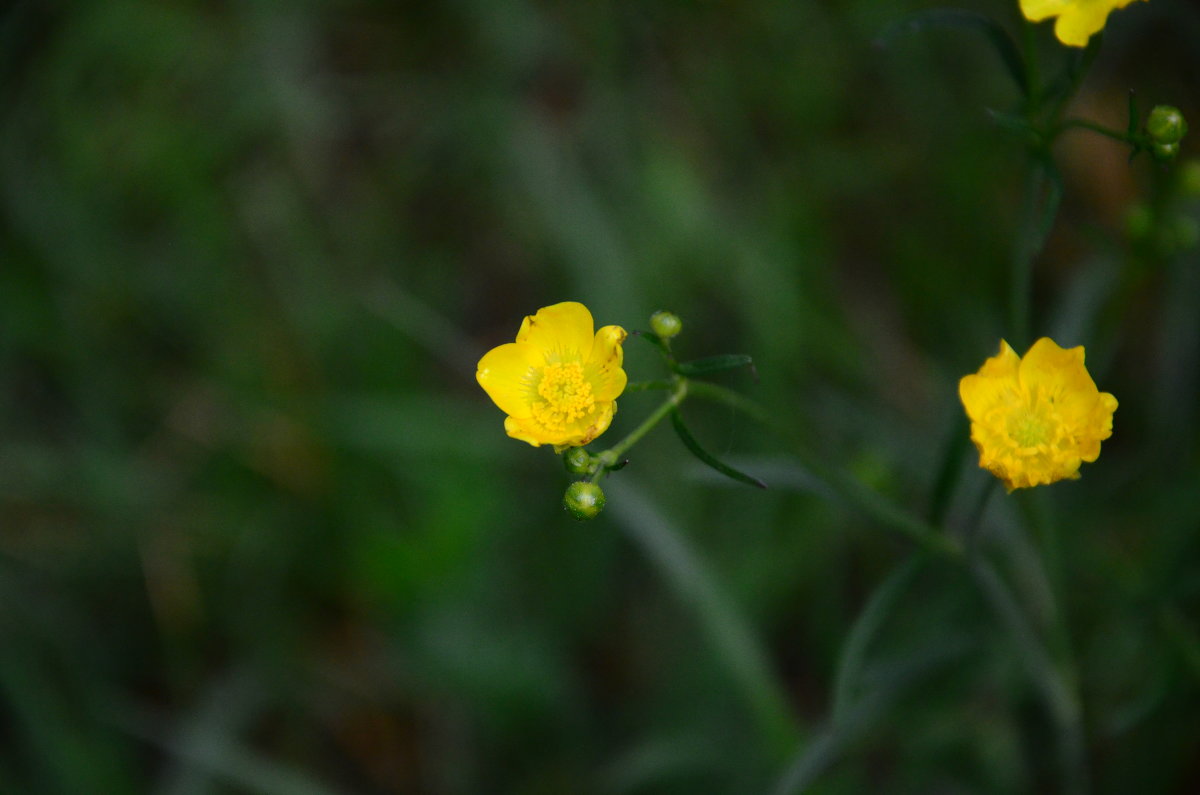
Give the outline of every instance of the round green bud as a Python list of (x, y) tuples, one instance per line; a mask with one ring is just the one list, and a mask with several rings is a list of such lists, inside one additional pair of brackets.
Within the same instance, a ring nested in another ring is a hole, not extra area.
[(651, 330), (658, 336), (663, 339), (669, 339), (679, 334), (682, 329), (682, 322), (678, 316), (668, 311), (658, 311), (653, 314), (650, 319)]
[(1160, 105), (1153, 108), (1149, 115), (1146, 125), (1146, 131), (1155, 144), (1163, 145), (1178, 144), (1187, 133), (1188, 126), (1181, 112), (1173, 106)]
[(564, 496), (564, 508), (575, 518), (579, 520), (586, 520), (594, 518), (603, 510), (605, 503), (605, 496), (601, 488), (596, 484), (584, 481), (578, 481), (571, 484), (567, 489)]
[(1161, 161), (1168, 161), (1173, 159), (1179, 154), (1180, 148), (1179, 143), (1160, 143), (1156, 142), (1152, 144), (1152, 152), (1155, 158)]
[(1200, 197), (1200, 159), (1194, 158), (1190, 158), (1184, 163), (1180, 165), (1179, 172), (1179, 181), (1180, 189), (1183, 195), (1189, 198), (1196, 198)]
[(567, 449), (562, 455), (562, 460), (567, 471), (572, 474), (581, 475), (589, 474), (592, 470), (594, 461), (594, 457), (585, 449), (581, 447), (573, 447)]

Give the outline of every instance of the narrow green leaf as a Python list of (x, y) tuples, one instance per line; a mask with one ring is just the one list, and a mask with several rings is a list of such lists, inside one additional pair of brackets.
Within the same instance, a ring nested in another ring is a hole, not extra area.
[(923, 555), (914, 554), (905, 562), (896, 568), (871, 595), (862, 611), (855, 620), (841, 653), (834, 679), (834, 695), (832, 711), (832, 723), (839, 725), (849, 713), (855, 693), (859, 685), (860, 674), (870, 645), (881, 629), (899, 598), (919, 570), (924, 560)]
[(729, 675), (733, 685), (750, 706), (770, 753), (784, 759), (799, 739), (797, 720), (791, 709), (787, 692), (774, 670), (765, 648), (734, 600), (714, 576), (680, 527), (676, 526), (646, 493), (627, 479), (619, 479), (609, 484), (609, 506), (631, 541), (644, 552), (685, 608), (693, 613), (712, 646), (716, 658)]
[(753, 361), (751, 356), (740, 354), (723, 354), (694, 360), (678, 364), (675, 369), (680, 374), (686, 376), (698, 376), (748, 366), (753, 368)]
[(1035, 146), (1040, 142), (1041, 135), (1035, 127), (1023, 116), (996, 110), (991, 108), (985, 108), (986, 112), (993, 123), (1002, 129), (1013, 134), (1022, 140), (1026, 145)]
[(1043, 200), (1037, 224), (1037, 237), (1033, 243), (1038, 252), (1042, 249), (1052, 230), (1060, 207), (1063, 194), (1063, 184), (1061, 174), (1052, 162), (1045, 162), (1044, 167), (1047, 179), (1046, 194)]
[(940, 648), (927, 649), (890, 665), (891, 673), (870, 689), (847, 710), (841, 720), (832, 720), (819, 731), (807, 738), (806, 743), (799, 749), (771, 792), (775, 795), (789, 795), (806, 792), (842, 756), (845, 749), (885, 715), (906, 690), (945, 664), (961, 659), (971, 648), (964, 642), (951, 641)]
[(945, 519), (952, 495), (962, 472), (962, 459), (968, 448), (969, 440), (969, 429), (966, 415), (961, 411), (952, 411), (951, 428), (943, 447), (939, 466), (931, 494), (928, 518), (930, 524), (935, 527), (940, 527)]
[(981, 32), (991, 43), (1012, 78), (1023, 95), (1028, 95), (1029, 89), (1024, 62), (1017, 46), (1007, 31), (993, 19), (977, 12), (962, 9), (936, 8), (912, 14), (890, 25), (877, 40), (878, 45), (887, 46), (900, 36), (923, 32), (930, 29), (943, 28), (972, 29)]
[(623, 392), (627, 393), (655, 390), (665, 390), (673, 388), (676, 384), (667, 380), (649, 380), (651, 381), (633, 382), (629, 382)]
[(672, 424), (680, 438), (686, 447), (703, 462), (715, 470), (737, 481), (760, 488), (766, 489), (767, 485), (760, 480), (744, 473), (724, 463), (702, 448), (699, 443), (684, 423), (680, 414), (677, 409), (673, 409), (671, 413)]
[(670, 351), (666, 341), (653, 332), (645, 331), (634, 331), (632, 335), (645, 340), (661, 351), (665, 355), (670, 355)]
[(764, 425), (771, 425), (771, 420), (766, 410), (756, 402), (738, 393), (719, 385), (703, 381), (690, 381), (688, 385), (688, 395), (700, 399), (723, 404), (743, 413), (752, 419)]

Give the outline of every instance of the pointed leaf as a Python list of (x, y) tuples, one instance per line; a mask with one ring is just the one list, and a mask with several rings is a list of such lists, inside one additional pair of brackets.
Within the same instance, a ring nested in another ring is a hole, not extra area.
[(702, 448), (699, 443), (684, 423), (678, 410), (673, 409), (671, 413), (672, 424), (684, 445), (703, 462), (715, 470), (737, 481), (760, 488), (766, 489), (767, 485), (760, 480), (744, 473), (724, 463)]
[(985, 108), (989, 118), (999, 127), (1020, 137), (1027, 145), (1036, 146), (1041, 138), (1041, 134), (1025, 117), (989, 108)]
[(724, 354), (694, 360), (678, 364), (675, 369), (679, 373), (686, 376), (697, 376), (747, 366), (753, 368), (753, 361), (751, 356), (740, 354)]
[(887, 46), (901, 36), (937, 28), (973, 29), (985, 34), (1023, 95), (1028, 95), (1029, 90), (1024, 63), (1018, 48), (1007, 31), (994, 20), (980, 13), (961, 9), (939, 8), (915, 13), (900, 20), (888, 27), (877, 40), (878, 45)]

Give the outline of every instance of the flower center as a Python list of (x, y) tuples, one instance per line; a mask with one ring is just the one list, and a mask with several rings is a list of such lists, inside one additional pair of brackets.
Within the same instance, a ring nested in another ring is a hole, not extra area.
[(1046, 444), (1050, 441), (1051, 431), (1050, 424), (1044, 414), (1032, 408), (1015, 409), (1009, 416), (1007, 423), (1007, 430), (1011, 439), (1021, 448), (1035, 448)]
[(531, 408), (534, 419), (547, 429), (562, 430), (569, 423), (589, 413), (595, 405), (591, 384), (585, 379), (582, 366), (577, 362), (546, 364), (536, 391), (543, 401), (535, 401)]

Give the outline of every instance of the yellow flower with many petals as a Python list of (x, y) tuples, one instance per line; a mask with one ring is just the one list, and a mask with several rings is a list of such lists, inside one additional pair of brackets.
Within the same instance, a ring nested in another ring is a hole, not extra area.
[(1077, 478), (1081, 462), (1093, 462), (1099, 457), (1101, 441), (1111, 436), (1113, 414), (1118, 404), (1112, 394), (1099, 392), (1085, 367), (1083, 346), (1064, 350), (1049, 338), (1040, 338), (1022, 358), (1002, 339), (998, 354), (986, 360), (978, 373), (961, 378), (958, 392), (971, 423), (971, 438), (980, 453), (980, 465), (1002, 480), (1008, 491)]
[(514, 342), (498, 346), (485, 354), (478, 364), (477, 381), (507, 417), (504, 425), (508, 435), (533, 445), (552, 444), (558, 450), (587, 444), (608, 429), (616, 409), (616, 399), (623, 391), (628, 380), (622, 368), (625, 330), (615, 325), (606, 326), (593, 333), (593, 318), (587, 307), (577, 302), (564, 302), (540, 309), (535, 315), (525, 317)]
[(1134, 0), (1020, 0), (1021, 11), (1027, 20), (1037, 22), (1056, 16), (1055, 33), (1062, 44), (1077, 47), (1085, 47), (1091, 36), (1104, 28), (1109, 12), (1124, 7)]

